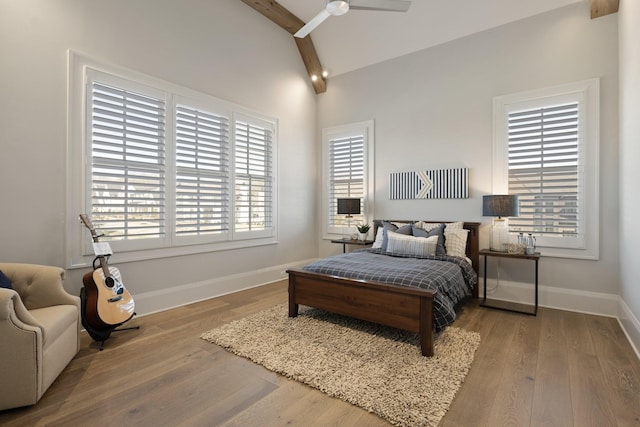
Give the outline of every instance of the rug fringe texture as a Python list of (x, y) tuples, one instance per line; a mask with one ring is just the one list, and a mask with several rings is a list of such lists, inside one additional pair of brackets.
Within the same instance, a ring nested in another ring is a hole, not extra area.
[(299, 317), (289, 319), (287, 304), (282, 304), (236, 321), (202, 334), (202, 338), (287, 377), (313, 387), (331, 396), (347, 401), (379, 416), (398, 426), (437, 426), (449, 407), (469, 370), (480, 341), (480, 334), (449, 326), (436, 338), (433, 357), (423, 357), (420, 352), (418, 335), (301, 306)]

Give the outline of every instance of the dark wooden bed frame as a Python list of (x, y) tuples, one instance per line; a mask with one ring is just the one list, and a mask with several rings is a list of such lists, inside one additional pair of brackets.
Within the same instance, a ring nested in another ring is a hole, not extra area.
[[(434, 339), (433, 314), (433, 303), (434, 293), (428, 290), (404, 287), (311, 272), (300, 269), (287, 269), (289, 276), (289, 317), (297, 317), (300, 304), (343, 315), (400, 329), (418, 333), (420, 338), (422, 356), (432, 356)], [(479, 263), (479, 222), (465, 222), (463, 227), (469, 231), (466, 250), (467, 257), (471, 259), (474, 270), (478, 273)], [(377, 219), (374, 223), (374, 236), (382, 222)], [(473, 289), (473, 297), (478, 299), (478, 285)], [(394, 220), (390, 222), (407, 223), (416, 221)], [(448, 222), (446, 221), (424, 221), (432, 223)]]

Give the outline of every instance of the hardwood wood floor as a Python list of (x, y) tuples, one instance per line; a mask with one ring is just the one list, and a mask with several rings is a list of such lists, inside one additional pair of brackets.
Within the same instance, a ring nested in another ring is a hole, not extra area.
[[(114, 333), (101, 352), (87, 335), (83, 335), (81, 351), (35, 406), (0, 412), (0, 426), (202, 426), (384, 426), (389, 425), (377, 416), (303, 385), (282, 377), (199, 338), (200, 333), (287, 300), (286, 282), (279, 282), (250, 290), (135, 319), (129, 323), (142, 326), (140, 330)], [(640, 426), (640, 363), (615, 319), (544, 309), (535, 317), (482, 308), (472, 303), (459, 316), (455, 326), (480, 332), (482, 340), (470, 373), (441, 424), (445, 426)]]

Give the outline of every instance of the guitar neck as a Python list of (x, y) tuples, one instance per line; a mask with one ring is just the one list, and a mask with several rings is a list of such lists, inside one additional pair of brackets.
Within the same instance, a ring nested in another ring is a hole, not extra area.
[(81, 221), (90, 232), (93, 242), (98, 243), (100, 235), (98, 235), (88, 215), (84, 214), (80, 214), (79, 216)]
[[(99, 238), (102, 235), (98, 235), (88, 215), (84, 214), (79, 215), (81, 221), (90, 232), (94, 243), (99, 243)], [(105, 278), (110, 278), (111, 276), (107, 263), (105, 255), (98, 255), (97, 257), (100, 262), (100, 266), (103, 272)]]
[(100, 262), (100, 266), (103, 272), (105, 278), (110, 277), (110, 275), (111, 275), (106, 261), (105, 256), (98, 256), (98, 258)]

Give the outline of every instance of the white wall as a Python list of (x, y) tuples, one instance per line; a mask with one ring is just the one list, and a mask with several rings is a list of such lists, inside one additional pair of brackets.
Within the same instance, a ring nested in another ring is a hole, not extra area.
[[(540, 282), (543, 287), (571, 291), (563, 298), (572, 299), (571, 290), (595, 292), (615, 299), (619, 291), (618, 224), (618, 166), (617, 121), (618, 91), (617, 20), (616, 14), (594, 20), (590, 19), (588, 2), (582, 2), (336, 77), (329, 80), (327, 93), (320, 95), (318, 104), (318, 128), (371, 119), (375, 119), (375, 188), (375, 214), (376, 218), (480, 221), (484, 223), (480, 246), (488, 246), (489, 218), (481, 217), (482, 195), (492, 193), (492, 101), (494, 96), (541, 88), (596, 77), (601, 77), (600, 192), (600, 261), (591, 261), (544, 257), (540, 262)], [(469, 167), (471, 198), (459, 200), (424, 200), (390, 201), (388, 195), (388, 177), (391, 172), (446, 168)], [(532, 282), (532, 267), (507, 261), (502, 263), (504, 269), (502, 280), (516, 282)], [(339, 252), (338, 246), (320, 242), (321, 255)], [(546, 306), (560, 306), (550, 293), (543, 302)]]
[(637, 259), (640, 237), (640, 231), (637, 227), (640, 208), (640, 198), (638, 194), (638, 184), (640, 180), (640, 170), (637, 165), (640, 154), (640, 52), (637, 45), (640, 38), (640, 2), (632, 0), (622, 0), (620, 4), (619, 17), (620, 103), (619, 119), (620, 127), (620, 231), (621, 282), (620, 293), (622, 300), (620, 318), (622, 323), (637, 349), (640, 349), (640, 277), (640, 264)]
[[(67, 76), (67, 50), (72, 49), (104, 62), (128, 68), (227, 100), (278, 119), (279, 245), (119, 264), (126, 286), (134, 296), (169, 293), (183, 285), (200, 288), (189, 296), (195, 298), (257, 284), (273, 278), (272, 269), (316, 256), (316, 247), (308, 243), (308, 226), (315, 223), (315, 195), (308, 189), (316, 187), (316, 100), (293, 37), (238, 0), (55, 0), (0, 0), (0, 146), (2, 162), (0, 169), (0, 261), (39, 263), (65, 267), (65, 233), (67, 221), (76, 221), (79, 212), (66, 212)], [(69, 270), (66, 288), (77, 295), (85, 269)], [(256, 277), (248, 277), (250, 272), (257, 272)]]

